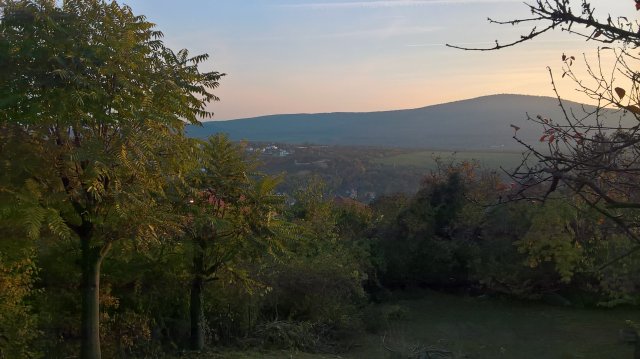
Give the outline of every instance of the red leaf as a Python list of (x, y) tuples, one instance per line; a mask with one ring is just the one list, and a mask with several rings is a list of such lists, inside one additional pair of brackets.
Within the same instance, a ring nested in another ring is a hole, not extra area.
[(543, 135), (540, 139), (539, 141), (542, 142), (544, 142), (547, 136), (548, 135)]
[(551, 143), (554, 141), (555, 137), (554, 135), (550, 135), (548, 139), (548, 142)]

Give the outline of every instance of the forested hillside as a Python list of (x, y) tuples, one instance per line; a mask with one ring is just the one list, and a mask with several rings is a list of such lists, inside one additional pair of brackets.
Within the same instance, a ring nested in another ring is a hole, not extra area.
[[(534, 117), (538, 115), (555, 120), (563, 119), (563, 113), (556, 98), (518, 95), (494, 95), (414, 109), (392, 111), (357, 113), (298, 114), (276, 115), (226, 121), (204, 121), (201, 126), (191, 126), (186, 130), (190, 136), (202, 138), (218, 132), (227, 134), (234, 140), (354, 146), (354, 145), (458, 150), (484, 150), (497, 149), (522, 151), (522, 146), (513, 140), (514, 130), (513, 125), (520, 128), (518, 133), (522, 140), (537, 145), (541, 134), (539, 127), (527, 119), (527, 115)], [(566, 101), (567, 109), (573, 109), (578, 115), (583, 112), (583, 105)], [(613, 122), (621, 115), (612, 113)], [(592, 111), (595, 107), (585, 106), (586, 111)]]

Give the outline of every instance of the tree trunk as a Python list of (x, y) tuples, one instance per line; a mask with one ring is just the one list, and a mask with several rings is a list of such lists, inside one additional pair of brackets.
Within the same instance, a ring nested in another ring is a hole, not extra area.
[(80, 359), (101, 359), (99, 323), (99, 294), (100, 274), (101, 264), (107, 249), (91, 247), (89, 238), (81, 238), (82, 264), (82, 302), (81, 325), (81, 332), (82, 338)]
[(205, 342), (204, 325), (203, 296), (202, 298), (203, 282), (201, 275), (196, 275), (192, 282), (190, 302), (191, 336), (191, 348), (195, 350), (200, 350), (204, 349)]
[(191, 349), (200, 351), (200, 350), (204, 349), (205, 344), (203, 296), (204, 276), (205, 267), (204, 262), (204, 252), (206, 244), (203, 240), (198, 239), (194, 241), (195, 252), (193, 259), (193, 276), (190, 297), (190, 305)]

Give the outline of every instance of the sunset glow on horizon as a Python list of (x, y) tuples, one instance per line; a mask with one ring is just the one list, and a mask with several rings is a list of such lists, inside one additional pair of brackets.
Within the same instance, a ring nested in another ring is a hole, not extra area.
[[(582, 53), (586, 54), (590, 62), (595, 61), (597, 45), (557, 31), (516, 47), (490, 52), (470, 52), (445, 47), (446, 43), (472, 47), (489, 47), (496, 40), (507, 42), (529, 32), (531, 27), (488, 24), (487, 17), (503, 20), (528, 17), (527, 7), (519, 0), (313, 0), (305, 1), (283, 0), (186, 0), (179, 2), (164, 0), (126, 0), (136, 13), (145, 14), (166, 36), (164, 40), (173, 49), (188, 48), (192, 54), (209, 53), (211, 57), (204, 67), (227, 73), (216, 93), (222, 100), (212, 106), (216, 120), (232, 119), (279, 113), (358, 112), (413, 108), (487, 95), (505, 93), (553, 96), (547, 65), (552, 69), (562, 97), (585, 102), (568, 79), (562, 79), (562, 53), (577, 56), (576, 71), (583, 71)], [(593, 1), (597, 17), (606, 18), (608, 10), (612, 16), (636, 16), (632, 1)]]

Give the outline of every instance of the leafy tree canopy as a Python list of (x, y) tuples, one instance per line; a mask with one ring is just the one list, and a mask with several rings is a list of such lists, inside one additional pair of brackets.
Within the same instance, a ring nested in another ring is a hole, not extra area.
[(180, 179), (189, 167), (190, 144), (183, 137), (183, 125), (213, 115), (206, 106), (217, 99), (212, 92), (223, 74), (200, 71), (199, 66), (208, 55), (190, 56), (186, 49), (175, 53), (161, 43), (162, 34), (142, 16), (136, 16), (129, 7), (101, 0), (70, 0), (62, 2), (47, 0), (16, 0), (2, 2), (0, 22), (0, 162), (0, 213), (4, 219), (23, 226), (30, 237), (37, 238), (43, 225), (54, 236), (79, 240), (82, 257), (83, 287), (83, 358), (99, 358), (98, 302), (100, 265), (114, 241), (127, 238), (150, 239), (175, 229), (173, 216), (162, 200), (167, 184)]

